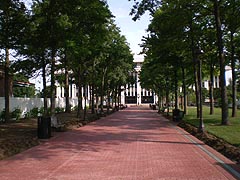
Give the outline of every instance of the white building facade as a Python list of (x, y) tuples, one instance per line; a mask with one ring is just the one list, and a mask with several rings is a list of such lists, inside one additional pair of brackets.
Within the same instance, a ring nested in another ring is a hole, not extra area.
[[(226, 66), (225, 69), (226, 85), (227, 86), (229, 86), (231, 82), (232, 78), (232, 70), (230, 66)], [(220, 88), (220, 77), (218, 76), (214, 76), (213, 79), (213, 87), (216, 88)], [(205, 80), (202, 85), (202, 87), (207, 89), (208, 91), (209, 89), (209, 80)]]
[(156, 103), (156, 97), (154, 93), (154, 92), (147, 90), (141, 87), (139, 77), (143, 61), (143, 59), (142, 58), (138, 58), (135, 56), (134, 60), (135, 66), (134, 71), (128, 74), (136, 81), (132, 84), (128, 84), (122, 89), (124, 89), (121, 94), (121, 102), (124, 104), (134, 104), (138, 105), (145, 104), (151, 104)]
[[(139, 77), (143, 61), (143, 58), (139, 58), (135, 57), (134, 60), (135, 66), (134, 71), (129, 73), (129, 77), (130, 76), (134, 79), (134, 83), (125, 85), (125, 87), (122, 87), (123, 91), (121, 93), (121, 104), (134, 104), (138, 105), (145, 104), (152, 104), (156, 102), (156, 98), (154, 93), (143, 88), (141, 88)], [(64, 85), (63, 87), (60, 83), (56, 82), (56, 98), (64, 98), (66, 93), (65, 92)], [(69, 94), (70, 98), (74, 98), (73, 99), (78, 97), (78, 89), (76, 85), (70, 83), (69, 88)], [(88, 86), (85, 92), (82, 88), (82, 93), (86, 92), (87, 104), (90, 102), (90, 90)]]

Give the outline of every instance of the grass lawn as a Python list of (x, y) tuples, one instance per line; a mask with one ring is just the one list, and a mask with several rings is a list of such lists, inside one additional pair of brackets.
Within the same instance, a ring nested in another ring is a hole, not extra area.
[[(214, 115), (209, 115), (210, 109), (209, 111), (209, 107), (203, 106), (203, 117), (205, 128), (205, 130), (212, 134), (216, 135), (217, 137), (221, 138), (234, 145), (240, 147), (240, 110), (238, 110), (236, 118), (232, 118), (231, 115), (231, 109), (229, 109), (229, 117), (230, 125), (226, 126), (221, 125), (221, 109), (219, 108), (215, 108), (214, 111)], [(184, 116), (184, 120), (189, 123), (197, 127), (198, 127), (199, 123), (199, 121), (196, 116), (197, 112), (196, 111), (196, 107), (188, 107), (188, 114)]]

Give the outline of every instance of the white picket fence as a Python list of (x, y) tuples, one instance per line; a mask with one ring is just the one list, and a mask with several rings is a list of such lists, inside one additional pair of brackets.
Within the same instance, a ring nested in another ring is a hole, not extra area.
[[(12, 111), (17, 108), (19, 108), (22, 112), (22, 117), (23, 117), (25, 113), (30, 111), (32, 109), (37, 107), (40, 108), (44, 106), (44, 103), (43, 98), (21, 98), (11, 97), (10, 100), (10, 111)], [(65, 98), (56, 98), (56, 105), (55, 107), (65, 108)], [(78, 99), (76, 98), (70, 98), (70, 103), (71, 107), (74, 107), (78, 105)], [(0, 113), (5, 107), (5, 101), (4, 97), (0, 97)], [(50, 105), (50, 99), (48, 99), (48, 108)]]

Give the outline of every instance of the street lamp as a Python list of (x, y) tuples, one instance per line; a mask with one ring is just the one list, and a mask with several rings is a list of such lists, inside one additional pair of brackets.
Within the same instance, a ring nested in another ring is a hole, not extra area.
[(204, 124), (203, 120), (202, 103), (203, 100), (202, 95), (202, 62), (200, 58), (198, 57), (203, 54), (203, 51), (199, 48), (195, 50), (196, 60), (197, 66), (198, 64), (197, 74), (198, 82), (199, 98), (199, 123), (198, 132), (204, 132)]

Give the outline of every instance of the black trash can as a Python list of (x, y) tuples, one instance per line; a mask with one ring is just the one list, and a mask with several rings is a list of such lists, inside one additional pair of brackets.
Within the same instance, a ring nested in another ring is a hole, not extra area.
[(179, 121), (180, 119), (179, 120), (180, 115), (179, 117), (180, 113), (180, 109), (173, 109), (173, 121)]
[(38, 117), (38, 138), (43, 139), (47, 139), (51, 137), (51, 117)]
[(156, 105), (153, 104), (152, 107), (153, 110), (156, 110)]

